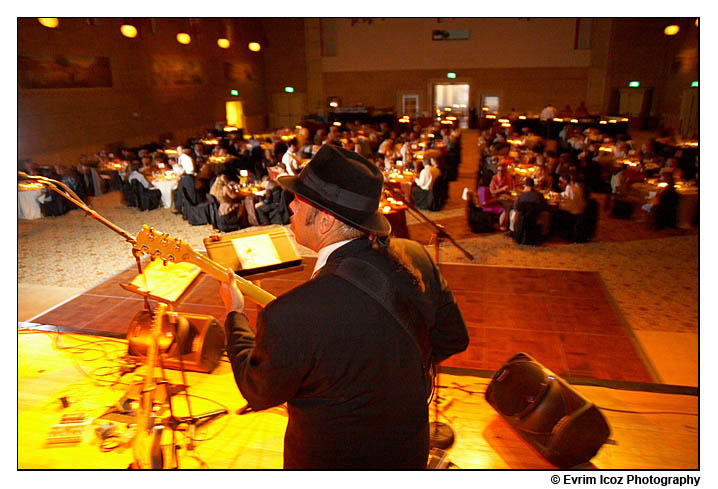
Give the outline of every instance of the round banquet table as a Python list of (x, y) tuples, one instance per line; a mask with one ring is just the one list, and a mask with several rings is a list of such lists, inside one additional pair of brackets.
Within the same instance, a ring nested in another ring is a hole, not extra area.
[(171, 208), (173, 203), (173, 194), (175, 189), (176, 191), (179, 181), (179, 177), (174, 179), (156, 179), (151, 182), (151, 185), (155, 188), (159, 189), (161, 193), (161, 203), (164, 208)]
[(43, 194), (43, 189), (29, 190), (22, 190), (18, 187), (18, 219), (27, 219), (29, 220), (42, 218), (42, 214), (39, 200)]
[[(675, 188), (678, 195), (677, 227), (684, 229), (688, 229), (692, 227), (694, 219), (698, 210), (698, 187), (685, 187)], [(643, 203), (647, 202), (647, 197), (653, 192), (657, 192), (659, 188), (657, 185), (646, 182), (641, 182), (632, 184), (631, 189), (639, 202)]]

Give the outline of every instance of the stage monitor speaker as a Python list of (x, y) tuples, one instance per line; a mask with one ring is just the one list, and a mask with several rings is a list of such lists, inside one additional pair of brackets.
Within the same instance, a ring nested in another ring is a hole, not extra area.
[(572, 388), (569, 384), (527, 354), (518, 353), (502, 366), (494, 375), (485, 393), (488, 403), (527, 441), (547, 460), (558, 467), (567, 468), (589, 461), (610, 436), (610, 429), (603, 415), (594, 404)]
[[(162, 364), (165, 368), (178, 370), (182, 367), (186, 370), (208, 373), (212, 372), (218, 364), (225, 347), (225, 337), (223, 328), (213, 316), (184, 313), (170, 313), (176, 316), (176, 320), (170, 317), (162, 322), (162, 333), (159, 343), (159, 349), (162, 356)], [(128, 356), (132, 359), (138, 361), (145, 361), (149, 345), (151, 341), (152, 316), (150, 312), (144, 310), (136, 314), (129, 326), (127, 335), (128, 343)], [(178, 324), (182, 333), (182, 349), (177, 340)], [(182, 366), (180, 363), (180, 349), (181, 353)]]

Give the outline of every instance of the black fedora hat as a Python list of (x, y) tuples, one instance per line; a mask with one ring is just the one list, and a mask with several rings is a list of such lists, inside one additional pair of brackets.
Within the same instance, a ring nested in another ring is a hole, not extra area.
[(383, 176), (376, 166), (357, 153), (331, 144), (324, 144), (298, 176), (282, 176), (277, 179), (281, 186), (351, 225), (370, 233), (387, 236), (391, 230), (391, 225), (384, 215), (378, 210), (383, 188)]

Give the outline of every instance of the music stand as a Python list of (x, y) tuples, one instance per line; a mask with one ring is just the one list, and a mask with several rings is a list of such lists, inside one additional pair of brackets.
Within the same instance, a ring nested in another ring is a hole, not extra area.
[[(452, 236), (448, 233), (443, 226), (434, 222), (418, 209), (406, 198), (385, 182), (384, 187), (396, 199), (403, 201), (406, 205), (408, 210), (424, 224), (428, 226), (433, 230), (432, 239), (435, 245), (435, 260), (437, 267), (440, 267), (440, 244), (442, 239), (446, 239), (466, 256), (469, 260), (474, 260), (474, 256), (456, 242)], [(453, 430), (448, 424), (439, 421), (439, 404), (442, 400), (439, 394), (440, 386), (439, 380), (440, 370), (439, 366), (435, 364), (434, 389), (435, 389), (434, 404), (434, 413), (435, 421), (430, 423), (430, 447), (434, 448), (447, 449), (453, 445), (455, 438)]]

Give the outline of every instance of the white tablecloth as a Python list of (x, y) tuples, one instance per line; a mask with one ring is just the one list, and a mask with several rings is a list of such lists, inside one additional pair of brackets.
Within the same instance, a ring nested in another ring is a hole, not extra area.
[(173, 196), (174, 190), (178, 187), (179, 179), (165, 180), (167, 179), (160, 179), (152, 181), (152, 186), (160, 190), (162, 195), (161, 200), (163, 208), (171, 208), (173, 203)]
[(18, 190), (18, 219), (35, 219), (42, 218), (41, 208), (38, 200), (43, 194), (42, 188), (37, 190)]

